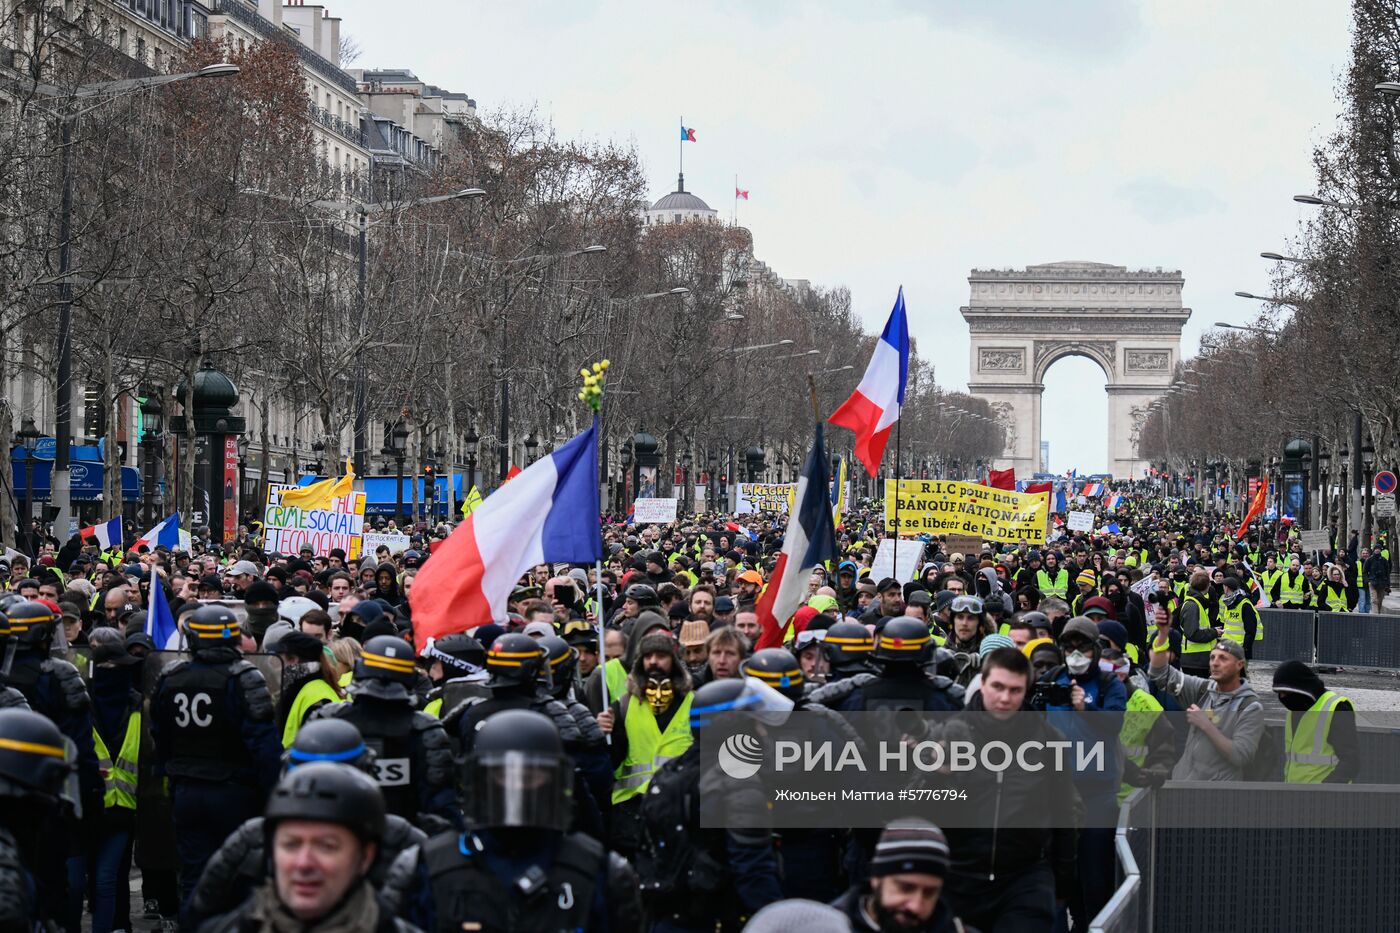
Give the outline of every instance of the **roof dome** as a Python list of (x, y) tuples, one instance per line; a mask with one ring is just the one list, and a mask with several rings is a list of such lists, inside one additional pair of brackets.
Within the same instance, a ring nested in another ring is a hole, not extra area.
[(713, 212), (712, 208), (702, 199), (684, 189), (684, 177), (682, 173), (678, 178), (678, 186), (677, 190), (662, 197), (651, 206), (650, 211), (692, 211)]
[[(206, 359), (201, 368), (196, 372), (194, 382), (194, 403), (197, 410), (216, 409), (227, 411), (239, 402), (239, 392), (235, 385), (227, 376), (213, 368), (211, 363)], [(183, 382), (176, 388), (176, 400), (184, 401), (186, 387)]]

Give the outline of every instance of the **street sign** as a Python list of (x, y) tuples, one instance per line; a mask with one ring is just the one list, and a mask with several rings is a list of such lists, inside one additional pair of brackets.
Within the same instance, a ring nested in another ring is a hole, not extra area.
[(1375, 492), (1381, 494), (1392, 494), (1396, 492), (1400, 482), (1394, 472), (1387, 470), (1381, 470), (1376, 473), (1373, 481)]
[(1377, 517), (1384, 518), (1389, 518), (1394, 517), (1397, 513), (1397, 503), (1395, 493), (1377, 495), (1374, 501), (1374, 513)]

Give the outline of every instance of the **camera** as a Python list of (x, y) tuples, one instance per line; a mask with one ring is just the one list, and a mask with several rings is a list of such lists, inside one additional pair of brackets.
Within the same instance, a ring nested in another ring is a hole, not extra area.
[(1159, 605), (1170, 608), (1172, 604), (1172, 594), (1158, 591), (1154, 591), (1149, 594), (1149, 603)]
[(1071, 686), (1047, 681), (1040, 681), (1034, 684), (1030, 701), (1031, 708), (1044, 709), (1050, 705), (1059, 706), (1067, 706), (1071, 704)]

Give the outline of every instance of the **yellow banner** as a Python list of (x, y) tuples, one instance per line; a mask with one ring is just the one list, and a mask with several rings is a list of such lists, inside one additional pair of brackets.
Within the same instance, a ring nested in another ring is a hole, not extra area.
[(995, 489), (970, 482), (907, 480), (885, 480), (885, 519), (887, 527), (901, 535), (946, 534), (977, 535), (989, 541), (1043, 544), (1046, 539), (1049, 499), (1045, 493), (1027, 494)]

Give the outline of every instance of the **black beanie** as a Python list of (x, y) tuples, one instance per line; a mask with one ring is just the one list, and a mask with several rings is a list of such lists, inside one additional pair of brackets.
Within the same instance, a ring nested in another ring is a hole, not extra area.
[(870, 876), (875, 877), (911, 873), (927, 874), (942, 877), (946, 876), (950, 860), (950, 851), (944, 833), (931, 823), (915, 818), (902, 818), (889, 823), (880, 836), (869, 864)]

